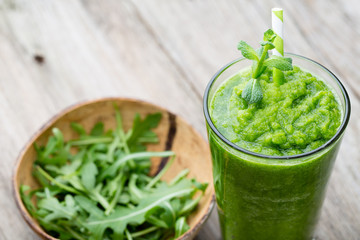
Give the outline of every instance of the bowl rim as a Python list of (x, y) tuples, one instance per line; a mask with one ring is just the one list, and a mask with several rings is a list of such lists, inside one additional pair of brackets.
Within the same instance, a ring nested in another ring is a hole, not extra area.
[[(25, 221), (31, 229), (43, 239), (52, 240), (58, 240), (46, 233), (33, 219), (25, 207), (21, 199), (20, 193), (18, 187), (18, 183), (17, 179), (19, 166), (20, 166), (21, 160), (24, 156), (25, 152), (31, 147), (33, 142), (48, 128), (52, 125), (60, 118), (68, 113), (73, 111), (78, 108), (88, 105), (100, 102), (113, 101), (135, 102), (150, 106), (155, 107), (163, 111), (175, 115), (179, 119), (190, 127), (196, 136), (202, 139), (205, 141), (204, 137), (199, 134), (197, 130), (180, 116), (174, 113), (163, 107), (145, 100), (135, 98), (125, 97), (101, 97), (88, 100), (79, 101), (68, 106), (64, 108), (58, 112), (44, 123), (43, 123), (39, 129), (35, 131), (22, 147), (16, 159), (15, 164), (13, 170), (11, 182), (12, 182), (12, 194), (15, 199), (16, 205)], [(205, 213), (198, 222), (197, 221), (195, 225), (177, 239), (183, 240), (187, 239), (197, 233), (203, 225), (210, 215), (214, 207), (215, 203), (215, 193), (214, 188), (210, 188), (211, 193), (209, 206)], [(212, 184), (212, 182), (208, 184)]]

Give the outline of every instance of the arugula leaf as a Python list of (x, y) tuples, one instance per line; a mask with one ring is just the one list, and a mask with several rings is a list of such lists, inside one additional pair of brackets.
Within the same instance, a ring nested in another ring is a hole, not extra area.
[(247, 83), (242, 93), (242, 96), (249, 104), (259, 102), (262, 98), (263, 97), (261, 87), (258, 79), (250, 79)]
[(208, 183), (202, 183), (198, 182), (194, 177), (192, 180), (191, 178), (191, 181), (195, 188), (203, 192), (203, 194), (206, 190), (208, 185)]
[(145, 215), (145, 217), (146, 221), (156, 226), (163, 228), (170, 228), (174, 226), (176, 219), (176, 213), (171, 204), (167, 201), (166, 201), (162, 203), (149, 210)]
[(127, 141), (128, 145), (131, 145), (135, 143), (139, 138), (144, 137), (150, 133), (147, 132), (158, 125), (160, 121), (162, 116), (161, 113), (153, 113), (155, 114), (150, 114), (146, 116), (144, 120), (141, 120), (140, 115), (136, 114), (134, 119), (133, 126), (130, 137)]
[(109, 215), (112, 212), (116, 205), (123, 190), (126, 179), (124, 174), (121, 173), (118, 181), (114, 195), (109, 205), (105, 210), (105, 215)]
[(173, 155), (170, 159), (159, 173), (146, 185), (145, 189), (149, 189), (155, 185), (165, 173), (170, 167), (174, 161), (175, 157)]
[(56, 237), (60, 239), (71, 239), (71, 236), (67, 233), (65, 229), (51, 221), (43, 220), (45, 219), (41, 217), (37, 217), (37, 219), (40, 224), (46, 231), (51, 232), (55, 232), (58, 234), (53, 237)]
[(114, 157), (115, 157), (114, 155), (115, 151), (120, 143), (121, 143), (121, 140), (119, 136), (117, 135), (115, 135), (115, 136), (112, 143), (109, 145), (107, 153), (107, 161), (111, 163), (114, 161)]
[(186, 221), (185, 217), (183, 217), (179, 218), (176, 222), (175, 227), (175, 238), (177, 238), (181, 236), (183, 234), (188, 230), (190, 229), (190, 228), (186, 222)]
[(127, 240), (133, 240), (133, 239), (130, 233), (126, 228), (125, 231), (125, 232)]
[(108, 201), (101, 193), (102, 187), (103, 189), (103, 185), (102, 183), (98, 183), (95, 188), (90, 191), (88, 191), (88, 196), (92, 199), (96, 201), (105, 209), (111, 208), (110, 207), (110, 205)]
[(49, 140), (47, 144), (44, 148), (36, 148), (38, 153), (38, 157), (37, 162), (44, 164), (48, 164), (49, 163), (57, 165), (61, 165), (66, 163), (68, 156), (68, 150), (64, 145), (64, 139), (62, 134), (59, 129), (55, 128), (52, 129), (53, 134), (54, 135), (49, 138)]
[(84, 187), (89, 190), (93, 189), (95, 187), (96, 179), (96, 175), (98, 174), (98, 170), (96, 165), (92, 162), (89, 162), (84, 165), (83, 166), (81, 170), (81, 180)]
[(73, 146), (78, 146), (89, 145), (103, 143), (108, 143), (112, 142), (113, 139), (111, 137), (105, 136), (99, 137), (87, 136), (83, 138), (82, 139), (74, 140), (69, 141), (68, 143)]
[(154, 132), (150, 131), (146, 131), (142, 136), (138, 138), (138, 142), (143, 143), (158, 143), (159, 141), (158, 137), (157, 136)]
[(41, 174), (39, 170), (36, 166), (38, 165), (34, 164), (33, 169), (33, 175), (36, 179), (41, 185), (41, 186), (46, 187), (50, 187), (50, 183), (47, 178), (46, 178)]
[(55, 179), (49, 174), (45, 171), (39, 166), (36, 167), (36, 168), (40, 175), (46, 179), (53, 184), (66, 191), (76, 194), (82, 194), (79, 191), (67, 185), (66, 185)]
[(50, 221), (61, 218), (70, 220), (76, 216), (77, 208), (75, 205), (73, 198), (71, 195), (66, 195), (65, 198), (65, 203), (64, 205), (60, 204), (60, 203), (57, 198), (53, 197), (50, 197), (42, 199), (37, 203), (38, 207), (49, 211), (49, 213), (44, 219), (44, 221)]
[(138, 204), (140, 200), (146, 196), (148, 194), (145, 194), (137, 187), (136, 182), (138, 178), (138, 175), (136, 174), (132, 174), (134, 175), (131, 175), (129, 183), (129, 191), (132, 202)]
[(100, 174), (100, 180), (101, 180), (108, 176), (114, 176), (118, 169), (125, 163), (131, 159), (142, 159), (152, 157), (168, 157), (174, 155), (175, 153), (171, 151), (166, 151), (162, 152), (148, 152), (134, 153), (123, 156), (118, 159), (111, 165)]
[(91, 136), (99, 136), (103, 135), (104, 131), (104, 124), (101, 122), (99, 122), (95, 124), (90, 133)]
[(175, 184), (182, 179), (184, 179), (189, 173), (190, 172), (189, 169), (185, 169), (183, 170), (174, 178), (170, 181), (169, 185), (173, 185)]
[(104, 216), (99, 216), (91, 214), (84, 224), (84, 225), (95, 237), (95, 239), (102, 239), (104, 232), (107, 228), (111, 229), (117, 233), (123, 233), (127, 225), (130, 223), (142, 224), (145, 220), (145, 216), (147, 212), (156, 206), (162, 203), (175, 197), (180, 197), (192, 193), (195, 189), (191, 186), (191, 182), (185, 179), (177, 184), (167, 189), (155, 192), (142, 199), (139, 204), (136, 208), (132, 209), (121, 207), (116, 208), (114, 212), (110, 215), (108, 217)]
[(71, 124), (70, 125), (73, 130), (79, 134), (79, 136), (84, 136), (86, 135), (86, 131), (85, 130), (79, 123), (71, 122)]
[[(138, 237), (140, 237), (147, 234), (157, 230), (160, 228), (156, 226), (153, 226), (146, 229), (142, 230), (141, 230), (137, 232), (131, 233), (131, 236), (135, 238)], [(159, 231), (157, 231), (158, 234), (155, 233), (155, 235), (151, 234), (154, 236), (148, 238), (148, 239), (153, 240), (157, 240), (161, 238), (161, 235), (159, 235)]]
[(31, 189), (30, 188), (30, 187), (26, 185), (22, 185), (21, 187), (20, 185), (20, 195), (26, 208), (27, 208), (30, 214), (30, 215), (35, 216), (35, 213), (36, 209), (34, 205), (31, 200), (33, 193), (32, 193), (28, 195), (25, 192)]
[(179, 212), (180, 215), (186, 215), (194, 210), (197, 206), (201, 199), (201, 196), (197, 197), (199, 198), (193, 199), (187, 199), (184, 205)]
[(102, 217), (103, 215), (103, 211), (96, 206), (96, 202), (91, 200), (88, 198), (84, 196), (79, 195), (74, 197), (75, 200), (82, 209), (87, 212), (91, 215), (99, 217)]
[(106, 197), (110, 197), (114, 196), (114, 195), (118, 189), (123, 187), (122, 181), (123, 182), (128, 179), (128, 176), (123, 172), (125, 171), (120, 171), (120, 172), (115, 178), (109, 179), (106, 180), (106, 183), (103, 189), (102, 190), (102, 195), (104, 195)]
[(74, 188), (80, 192), (86, 192), (90, 190), (86, 189), (82, 183), (82, 182), (78, 175), (72, 175), (68, 176), (65, 176), (61, 178), (68, 183)]

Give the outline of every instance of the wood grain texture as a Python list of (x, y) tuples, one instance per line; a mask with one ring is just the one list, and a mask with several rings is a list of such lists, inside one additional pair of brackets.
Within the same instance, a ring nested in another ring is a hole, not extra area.
[[(359, 69), (360, 47), (360, 2), (356, 0), (319, 0), (313, 1), (259, 0), (227, 1), (205, 0), (119, 0), (98, 1), (94, 0), (52, 1), (1, 0), (0, 5), (0, 149), (2, 156), (0, 163), (0, 193), (2, 197), (0, 204), (0, 239), (38, 239), (21, 218), (11, 194), (11, 177), (17, 155), (31, 135), (45, 122), (56, 113), (70, 105), (83, 100), (106, 96), (138, 97), (170, 109), (188, 121), (205, 137), (205, 127), (201, 104), (203, 91), (211, 76), (222, 66), (240, 56), (235, 45), (242, 38), (255, 46), (263, 33), (271, 25), (271, 8), (279, 5), (285, 9), (285, 51), (301, 54), (320, 62), (334, 72), (342, 81), (349, 91), (352, 103), (352, 115), (330, 182), (320, 222), (316, 234), (317, 239), (337, 239), (360, 240), (360, 131), (360, 73)], [(206, 226), (198, 235), (198, 239), (221, 239), (215, 210)]]

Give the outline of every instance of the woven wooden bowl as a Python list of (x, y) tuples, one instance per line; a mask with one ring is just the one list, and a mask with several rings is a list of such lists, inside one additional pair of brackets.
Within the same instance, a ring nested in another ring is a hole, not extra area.
[[(195, 177), (198, 181), (210, 183), (197, 209), (188, 219), (190, 229), (178, 239), (193, 239), (209, 215), (214, 205), (214, 191), (212, 183), (212, 171), (210, 154), (208, 146), (202, 137), (188, 124), (183, 120), (165, 109), (152, 104), (137, 100), (122, 98), (104, 98), (79, 104), (70, 107), (60, 113), (54, 117), (48, 122), (33, 136), (20, 153), (17, 162), (13, 178), (14, 196), (22, 215), (30, 227), (43, 239), (55, 239), (48, 235), (30, 215), (23, 204), (20, 197), (19, 188), (22, 184), (28, 185), (32, 188), (36, 188), (39, 185), (32, 175), (32, 165), (36, 157), (36, 153), (33, 146), (35, 142), (40, 145), (44, 145), (51, 134), (51, 129), (55, 127), (59, 128), (63, 133), (66, 140), (71, 139), (76, 137), (75, 133), (70, 129), (70, 122), (77, 122), (83, 125), (87, 131), (97, 122), (102, 121), (107, 129), (114, 129), (116, 124), (113, 103), (117, 104), (121, 112), (125, 130), (131, 127), (134, 115), (138, 113), (143, 117), (150, 113), (161, 112), (163, 116), (159, 125), (155, 130), (159, 137), (161, 143), (148, 145), (148, 151), (158, 151), (171, 150), (176, 153), (176, 159), (168, 171), (163, 177), (164, 180), (171, 179), (184, 168), (188, 168), (190, 171), (189, 177)], [(151, 172), (153, 174), (163, 167), (167, 159), (153, 158)]]

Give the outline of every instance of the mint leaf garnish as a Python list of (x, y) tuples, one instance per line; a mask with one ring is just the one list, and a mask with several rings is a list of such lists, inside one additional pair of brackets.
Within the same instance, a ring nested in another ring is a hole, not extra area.
[(276, 35), (272, 29), (268, 29), (268, 30), (264, 32), (264, 35), (263, 40), (266, 41), (273, 42), (275, 40), (276, 36)]
[(246, 85), (242, 93), (242, 96), (249, 104), (254, 103), (255, 103), (261, 100), (263, 96), (260, 84), (258, 79), (250, 79)]
[(287, 58), (278, 56), (273, 56), (270, 58), (265, 60), (263, 64), (264, 66), (268, 67), (273, 68), (273, 67), (278, 69), (282, 71), (288, 71), (293, 69), (292, 64), (292, 60), (291, 58)]
[(245, 42), (244, 41), (240, 41), (238, 44), (238, 50), (240, 50), (243, 56), (248, 59), (250, 60), (254, 60), (259, 61), (259, 58), (257, 52), (249, 45)]
[(268, 46), (268, 50), (271, 50), (275, 48), (275, 46), (272, 42), (268, 41), (262, 41), (261, 40), (260, 45), (264, 47), (267, 46)]
[(276, 35), (271, 29), (267, 29), (264, 33), (263, 41), (260, 42), (261, 47), (256, 50), (249, 45), (243, 41), (238, 42), (238, 50), (240, 50), (243, 56), (249, 60), (253, 60), (252, 71), (252, 79), (249, 80), (244, 89), (242, 93), (242, 97), (250, 104), (252, 103), (256, 103), (262, 100), (263, 95), (259, 79), (258, 79), (267, 67), (274, 68), (278, 69), (282, 71), (288, 71), (293, 69), (292, 64), (292, 59), (279, 56), (273, 56), (269, 57), (268, 51), (275, 48), (274, 42)]

